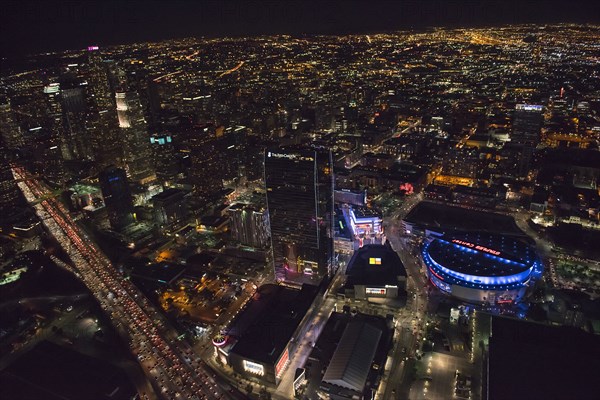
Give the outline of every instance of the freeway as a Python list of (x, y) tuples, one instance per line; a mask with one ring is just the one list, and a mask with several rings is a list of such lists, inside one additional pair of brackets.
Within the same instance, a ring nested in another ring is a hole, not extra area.
[[(165, 319), (135, 286), (121, 275), (90, 239), (88, 235), (74, 222), (66, 208), (57, 200), (46, 195), (51, 191), (18, 166), (13, 166), (13, 173), (20, 181), (18, 185), (29, 202), (32, 203), (37, 215), (67, 253), (79, 273), (79, 277), (92, 293), (111, 320), (117, 330), (128, 343), (133, 353), (137, 356), (148, 379), (158, 394), (147, 392), (139, 393), (142, 399), (164, 398), (169, 399), (207, 399), (224, 398), (224, 394), (212, 377), (208, 375), (201, 363), (200, 359), (185, 342), (177, 340), (177, 333), (170, 327)], [(45, 198), (40, 203), (35, 202), (39, 198)]]

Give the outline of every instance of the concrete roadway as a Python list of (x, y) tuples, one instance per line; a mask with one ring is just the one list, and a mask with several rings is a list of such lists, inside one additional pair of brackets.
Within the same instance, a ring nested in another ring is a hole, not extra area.
[[(377, 399), (386, 399), (405, 398), (407, 393), (407, 373), (411, 368), (406, 368), (407, 364), (412, 364), (412, 360), (415, 356), (420, 343), (418, 341), (424, 333), (426, 318), (425, 314), (428, 302), (427, 280), (422, 271), (418, 257), (412, 254), (413, 249), (401, 228), (401, 221), (410, 211), (413, 207), (423, 199), (423, 195), (419, 193), (409, 197), (391, 216), (385, 217), (383, 221), (387, 236), (393, 249), (397, 252), (407, 272), (407, 286), (408, 298), (406, 309), (410, 314), (410, 323), (407, 318), (398, 320), (397, 328), (400, 329), (399, 340), (392, 352), (392, 364), (389, 371), (384, 377), (377, 395)], [(402, 347), (406, 347), (406, 354), (402, 352)], [(408, 361), (402, 361), (406, 356), (410, 357)]]

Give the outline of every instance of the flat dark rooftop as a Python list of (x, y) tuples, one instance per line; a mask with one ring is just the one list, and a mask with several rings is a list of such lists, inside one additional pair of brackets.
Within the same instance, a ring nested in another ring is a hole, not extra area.
[(274, 364), (281, 354), (310, 307), (318, 292), (318, 286), (303, 285), (301, 290), (273, 284), (266, 284), (259, 288), (252, 299), (229, 328), (228, 335), (238, 339), (231, 351), (245, 358), (259, 361), (268, 364)]
[(471, 187), (463, 185), (458, 185), (452, 190), (456, 193), (467, 195), (483, 197), (496, 198), (499, 192), (494, 188), (483, 188)]
[(598, 371), (600, 371), (600, 337), (572, 327), (557, 327), (500, 317), (492, 317), (492, 332), (489, 344), (489, 400), (522, 399), (532, 400), (587, 399), (598, 398)]
[(469, 209), (460, 207), (426, 201), (422, 201), (413, 208), (404, 219), (407, 222), (422, 226), (429, 229), (437, 229), (443, 231), (461, 230), (508, 234), (520, 236), (527, 236), (518, 227), (512, 217), (494, 213)]
[(76, 399), (99, 400), (129, 400), (135, 395), (137, 391), (124, 372), (107, 362), (86, 356), (68, 348), (64, 348), (50, 342), (44, 341), (25, 354), (0, 373), (0, 392), (2, 399), (36, 399), (53, 400)]
[(427, 193), (432, 193), (448, 195), (452, 190), (451, 186), (438, 185), (432, 184), (430, 184), (425, 187), (424, 191)]
[(185, 271), (186, 267), (179, 264), (161, 262), (161, 263), (145, 266), (135, 266), (132, 272), (132, 276), (142, 279), (168, 284), (179, 276)]
[(600, 164), (600, 152), (590, 149), (566, 148), (568, 149), (560, 148), (548, 150), (547, 154), (543, 161), (544, 165), (554, 165), (559, 164), (577, 166), (599, 169)]
[(347, 277), (346, 286), (363, 285), (374, 285), (378, 286), (385, 285), (397, 285), (398, 281), (398, 276), (402, 276), (406, 277), (406, 272), (405, 268), (396, 252), (388, 245), (366, 245), (354, 252), (353, 256), (348, 264), (346, 272)]
[(182, 190), (174, 188), (168, 188), (162, 192), (152, 197), (153, 199), (160, 200), (165, 200), (171, 197), (177, 195), (185, 193)]

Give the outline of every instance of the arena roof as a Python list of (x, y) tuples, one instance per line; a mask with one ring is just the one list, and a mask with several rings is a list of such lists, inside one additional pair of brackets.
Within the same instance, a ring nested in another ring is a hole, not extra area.
[(463, 234), (445, 235), (441, 238), (434, 239), (428, 246), (427, 251), (432, 260), (444, 267), (456, 272), (476, 276), (509, 276), (528, 270), (537, 259), (536, 251), (528, 244), (520, 240), (510, 237), (485, 233), (461, 233)]

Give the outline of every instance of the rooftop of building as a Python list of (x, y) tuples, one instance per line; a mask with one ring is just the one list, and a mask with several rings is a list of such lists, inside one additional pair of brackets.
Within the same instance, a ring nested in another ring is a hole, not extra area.
[(492, 317), (491, 334), (489, 341), (489, 382), (488, 391), (490, 400), (517, 399), (549, 399), (596, 398), (598, 393), (598, 379), (597, 375), (600, 370), (600, 337), (572, 327), (562, 326), (551, 326), (504, 317)]
[(432, 193), (445, 195), (449, 194), (452, 190), (451, 186), (442, 185), (430, 184), (424, 188), (425, 193)]
[(245, 210), (254, 211), (264, 211), (264, 208), (249, 203), (245, 203), (237, 202), (239, 203), (235, 203), (228, 207), (229, 212), (230, 211)]
[(176, 280), (186, 269), (184, 265), (162, 262), (161, 263), (141, 266), (139, 265), (135, 266), (132, 271), (132, 276), (142, 279), (163, 284), (169, 284)]
[(273, 284), (267, 284), (260, 287), (251, 300), (228, 329), (227, 335), (237, 339), (231, 351), (242, 357), (268, 364), (274, 364), (283, 352), (294, 333), (310, 307), (318, 292), (318, 287), (304, 284), (300, 290)]
[(209, 227), (218, 227), (222, 225), (227, 222), (228, 218), (223, 216), (218, 216), (210, 215), (208, 216), (202, 216), (200, 219), (200, 224)]
[(380, 213), (375, 210), (371, 208), (358, 206), (352, 206), (352, 211), (354, 214), (356, 218), (381, 217), (381, 213)]
[(348, 325), (344, 331), (323, 378), (324, 382), (343, 387), (354, 391), (361, 392), (365, 386), (372, 362), (381, 337), (383, 333), (382, 330), (361, 319), (353, 319)]
[(519, 229), (512, 217), (505, 215), (475, 210), (444, 204), (422, 201), (413, 208), (404, 219), (404, 221), (430, 229), (444, 231), (474, 231), (496, 233), (519, 236), (526, 236), (524, 232)]
[(346, 286), (363, 285), (379, 286), (390, 285), (397, 285), (398, 281), (398, 277), (406, 277), (406, 272), (405, 268), (396, 252), (391, 248), (389, 244), (381, 245), (370, 244), (365, 246), (354, 252), (353, 256), (348, 264), (346, 272), (347, 277)]
[(428, 246), (427, 251), (430, 257), (445, 268), (464, 274), (480, 276), (507, 276), (516, 274), (527, 270), (539, 259), (535, 251), (528, 243), (511, 237), (474, 232), (446, 235), (441, 238), (434, 239)]
[(453, 189), (453, 193), (458, 193), (466, 195), (494, 198), (498, 197), (498, 189), (493, 187), (474, 187), (463, 185), (456, 185)]
[(386, 173), (387, 179), (403, 180), (409, 182), (415, 182), (420, 180), (427, 174), (428, 170), (427, 168), (412, 164), (403, 162), (395, 162), (389, 169)]
[[(322, 380), (321, 389), (326, 388), (327, 393), (351, 398), (357, 391), (368, 396), (371, 390), (369, 383), (373, 384), (378, 381), (377, 375), (382, 372), (381, 368), (377, 369), (372, 367), (374, 364), (383, 365), (390, 347), (393, 330), (388, 320), (384, 317), (359, 313), (353, 316), (350, 312), (333, 312), (324, 327), (309, 357), (312, 363), (311, 369), (325, 369), (325, 374), (320, 374), (315, 378)], [(324, 376), (333, 381), (341, 377), (347, 384), (343, 386), (325, 381)], [(381, 333), (377, 341), (373, 340), (377, 331)], [(369, 336), (365, 343), (361, 337)], [(347, 371), (341, 372), (347, 366), (349, 367)], [(364, 335), (360, 335), (365, 327)], [(358, 336), (359, 340), (355, 340)]]
[(80, 183), (74, 183), (70, 188), (73, 192), (74, 194), (83, 195), (90, 194), (94, 194), (100, 192), (100, 188), (98, 187), (99, 186)]
[(544, 165), (555, 165), (560, 164), (572, 166), (587, 167), (587, 168), (600, 169), (600, 152), (590, 149), (566, 148), (557, 148), (555, 149), (549, 149), (542, 163)]
[(181, 190), (176, 188), (168, 188), (162, 192), (157, 194), (152, 197), (153, 200), (166, 200), (172, 197), (176, 196), (180, 196), (184, 194), (184, 191)]

